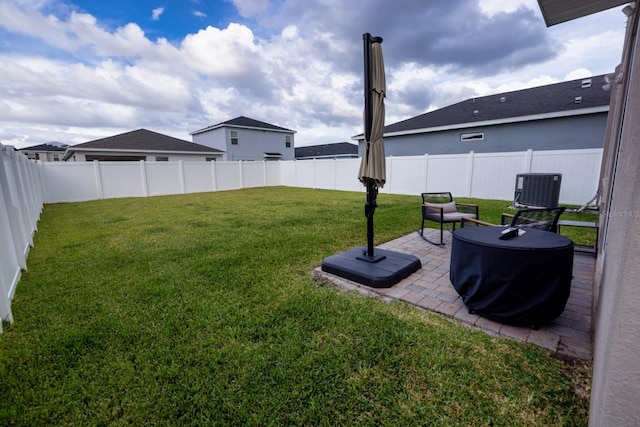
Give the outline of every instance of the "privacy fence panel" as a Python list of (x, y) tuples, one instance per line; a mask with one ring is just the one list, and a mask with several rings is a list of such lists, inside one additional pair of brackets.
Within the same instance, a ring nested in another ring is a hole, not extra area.
[(42, 183), (42, 189), (45, 203), (72, 202), (76, 202), (94, 200), (102, 198), (98, 190), (97, 176), (100, 172), (96, 170), (99, 164), (73, 162), (69, 163), (44, 163), (40, 164)]
[(413, 195), (418, 195), (425, 191), (426, 185), (426, 173), (425, 156), (408, 156), (406, 157), (390, 157), (386, 158), (387, 181), (382, 190), (387, 193)]
[(278, 186), (282, 185), (281, 175), (280, 171), (282, 162), (278, 161), (271, 161), (265, 163), (265, 168), (266, 186)]
[(247, 188), (264, 187), (266, 184), (266, 171), (265, 167), (267, 162), (241, 162), (242, 170), (242, 184), (243, 188)]
[(563, 203), (572, 204), (584, 204), (591, 200), (596, 194), (598, 183), (602, 154), (602, 149), (585, 150), (559, 151), (539, 151), (533, 153), (531, 163), (531, 172), (538, 173), (561, 173), (562, 177), (559, 200)]
[[(145, 192), (145, 184), (147, 189), (146, 192), (148, 196), (154, 196), (178, 194), (185, 193), (185, 181), (182, 173), (183, 169), (183, 164), (180, 160), (179, 162), (141, 162), (137, 172), (138, 172), (141, 185), (140, 191)], [(135, 172), (132, 169), (131, 174)]]
[(193, 193), (215, 191), (213, 176), (215, 166), (215, 162), (211, 161), (212, 162), (184, 162), (183, 172), (184, 174), (184, 187), (186, 193)]
[(473, 164), (472, 177), (470, 181), (470, 191), (466, 195), (477, 198), (484, 199), (513, 199), (515, 186), (516, 175), (525, 172), (526, 156), (521, 153), (478, 153), (473, 155)]
[[(43, 204), (43, 196), (40, 171), (36, 163), (17, 153), (12, 147), (0, 145), (0, 317), (1, 321), (13, 322), (11, 304), (21, 272), (27, 268), (26, 262), (29, 250), (33, 245), (33, 235), (37, 229), (37, 225)], [(0, 321), (0, 332), (3, 325)]]
[(322, 159), (320, 160), (311, 160), (310, 163), (313, 169), (314, 181), (314, 188), (333, 190), (337, 189), (337, 182), (336, 175), (337, 171), (336, 162), (334, 159)]
[(426, 192), (450, 192), (455, 196), (469, 196), (468, 188), (470, 183), (469, 168), (469, 155), (458, 154), (454, 155), (438, 155), (428, 156), (426, 160)]
[(242, 162), (216, 162), (215, 169), (216, 191), (220, 191), (233, 190), (242, 188), (242, 175), (241, 170)]
[(146, 195), (144, 189), (144, 179), (142, 170), (139, 162), (112, 162), (108, 161), (99, 163), (99, 176), (101, 193), (104, 199), (124, 197), (142, 197)]

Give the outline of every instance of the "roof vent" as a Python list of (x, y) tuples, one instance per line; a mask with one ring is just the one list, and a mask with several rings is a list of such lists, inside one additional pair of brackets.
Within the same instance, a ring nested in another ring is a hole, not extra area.
[(583, 88), (587, 88), (591, 87), (592, 82), (591, 78), (587, 78), (589, 79), (583, 79), (581, 83), (581, 87)]
[(573, 103), (578, 104), (582, 102), (582, 97), (580, 96), (576, 96)]
[(474, 117), (475, 116), (479, 115), (479, 110), (474, 110), (473, 115), (474, 113)]
[(506, 98), (507, 97), (503, 96), (500, 98), (500, 102), (502, 103), (506, 102)]

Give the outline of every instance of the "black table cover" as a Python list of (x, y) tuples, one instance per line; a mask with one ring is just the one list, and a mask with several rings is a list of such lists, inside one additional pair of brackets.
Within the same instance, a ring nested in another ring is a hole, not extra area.
[(573, 263), (573, 242), (566, 237), (549, 232), (533, 229), (526, 229), (526, 234), (507, 240), (499, 240), (503, 227), (465, 227), (454, 232), (452, 243), (450, 269), (450, 280), (470, 312), (507, 324), (536, 327), (549, 322), (556, 318), (563, 312), (570, 293)]

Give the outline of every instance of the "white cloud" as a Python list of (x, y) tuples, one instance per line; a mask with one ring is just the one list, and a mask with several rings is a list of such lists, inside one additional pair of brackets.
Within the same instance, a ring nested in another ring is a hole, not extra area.
[(195, 11), (194, 10), (193, 15), (201, 18), (205, 18), (208, 16), (203, 12), (199, 11)]
[(232, 0), (234, 4), (242, 17), (249, 18), (254, 17), (263, 14), (268, 11), (270, 7), (269, 0)]
[[(232, 22), (224, 28), (207, 27), (172, 42), (162, 38), (152, 40), (135, 21), (111, 30), (92, 15), (75, 11), (57, 17), (43, 13), (31, 3), (0, 2), (0, 25), (10, 37), (37, 45), (34, 49), (20, 49), (19, 53), (0, 50), (0, 142), (22, 145), (54, 141), (77, 143), (143, 127), (190, 141), (189, 132), (242, 114), (295, 130), (297, 146), (343, 141), (362, 131), (362, 27), (383, 29), (388, 89), (387, 124), (473, 97), (609, 72), (618, 64), (624, 28), (623, 15), (617, 11), (543, 30), (557, 55), (549, 59), (514, 58), (517, 48), (510, 56), (501, 51), (499, 31), (494, 39), (497, 46), (486, 46), (475, 60), (505, 65), (484, 70), (481, 62), (462, 63), (465, 58), (443, 57), (441, 64), (433, 62), (428, 50), (439, 32), (446, 32), (446, 41), (456, 45), (473, 35), (465, 32), (484, 27), (439, 26), (437, 31), (423, 34), (424, 26), (407, 26), (407, 19), (428, 7), (408, 0), (398, 0), (399, 4), (372, 0), (369, 8), (355, 2), (343, 3), (337, 10), (325, 1), (271, 3), (265, 0), (234, 0), (242, 16), (258, 19), (257, 27)], [(489, 17), (518, 11), (519, 5), (538, 10), (534, 0), (507, 3), (497, 0), (459, 2), (454, 5), (469, 16), (480, 12)], [(433, 2), (433, 26), (451, 4)], [(521, 23), (533, 17), (519, 12)], [(160, 17), (164, 10), (156, 9), (153, 16)], [(509, 19), (498, 19), (501, 24), (508, 25)], [(50, 45), (52, 53), (42, 54)]]
[(154, 21), (158, 21), (160, 18), (164, 11), (164, 7), (153, 8), (152, 13), (151, 20)]

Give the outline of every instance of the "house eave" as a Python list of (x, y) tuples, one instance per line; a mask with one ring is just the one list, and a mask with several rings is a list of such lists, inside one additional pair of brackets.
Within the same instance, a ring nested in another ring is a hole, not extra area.
[(548, 27), (561, 23), (566, 22), (625, 4), (631, 2), (628, 0), (538, 0), (538, 4), (543, 16), (545, 23)]
[(179, 151), (157, 150), (127, 149), (90, 148), (80, 148), (78, 149), (68, 149), (63, 156), (63, 160), (66, 160), (71, 157), (74, 153), (81, 152), (121, 153), (138, 154), (154, 154), (177, 155), (205, 155), (209, 156), (216, 155), (222, 155), (226, 153), (220, 150), (218, 151)]
[[(436, 132), (459, 129), (464, 129), (488, 126), (499, 125), (532, 121), (568, 117), (600, 113), (605, 113), (609, 111), (609, 105), (556, 112), (522, 116), (482, 121), (462, 123), (424, 128), (412, 129), (408, 130), (384, 133), (383, 137), (387, 137), (427, 133)], [(364, 139), (364, 135), (360, 134), (352, 137), (352, 140), (360, 141)]]

